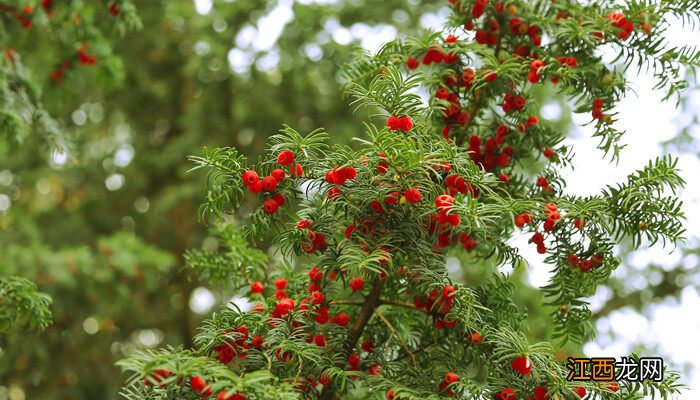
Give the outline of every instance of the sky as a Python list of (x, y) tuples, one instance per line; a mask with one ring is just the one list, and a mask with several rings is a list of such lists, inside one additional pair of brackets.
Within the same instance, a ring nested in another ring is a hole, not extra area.
[[(597, 194), (607, 185), (624, 181), (626, 176), (653, 159), (664, 154), (660, 143), (673, 137), (683, 125), (688, 123), (688, 115), (682, 115), (673, 102), (662, 102), (663, 93), (651, 89), (655, 83), (650, 73), (643, 70), (640, 74), (628, 75), (633, 92), (616, 107), (619, 117), (618, 128), (628, 131), (622, 141), (627, 145), (617, 165), (612, 165), (596, 147), (597, 141), (592, 138), (592, 127), (580, 126), (590, 121), (588, 114), (575, 116), (574, 121), (579, 127), (565, 143), (574, 146), (576, 153), (573, 166), (564, 176), (568, 183), (566, 193), (578, 195)], [(695, 289), (689, 287), (683, 290), (680, 301), (668, 300), (649, 308), (648, 318), (628, 309), (620, 309), (597, 322), (598, 337), (585, 346), (584, 351), (587, 357), (606, 356), (618, 357), (629, 354), (634, 344), (641, 343), (657, 347), (661, 354), (647, 354), (643, 356), (663, 356), (667, 362), (676, 368), (685, 363), (695, 365), (700, 356), (700, 342), (696, 339), (700, 328), (700, 318), (696, 317), (700, 308), (700, 297)], [(262, 70), (274, 69), (279, 57), (275, 58), (275, 44), (284, 27), (293, 17), (292, 6), (295, 0), (281, 0), (268, 14), (241, 31), (236, 38), (237, 47), (228, 54), (231, 67), (236, 73), (245, 73), (252, 65), (252, 51), (268, 51), (272, 56), (258, 62), (257, 67)], [(688, 236), (695, 244), (700, 233), (700, 173), (700, 160), (693, 152), (680, 156), (679, 167), (687, 185), (682, 195), (687, 221)], [(330, 20), (325, 24), (331, 39), (342, 44), (357, 38), (363, 47), (375, 51), (382, 43), (396, 38), (397, 30), (389, 26), (371, 26), (356, 24), (351, 27), (343, 27), (336, 21)], [(630, 264), (625, 264), (616, 272), (625, 276), (631, 271), (644, 267), (651, 261), (666, 268), (677, 265), (681, 258), (680, 252), (667, 248), (654, 247), (636, 252)], [(547, 269), (539, 261), (542, 257), (522, 242), (520, 248), (529, 262), (529, 282), (535, 286), (543, 286), (548, 280)], [(678, 24), (667, 37), (670, 43), (677, 44), (700, 43), (700, 32), (692, 32)], [(200, 312), (207, 312), (214, 304), (214, 296), (201, 287), (192, 299), (191, 307)], [(423, 27), (437, 29), (442, 25), (449, 12), (445, 10), (436, 14), (426, 14), (420, 19)], [(683, 382), (689, 385), (690, 393), (700, 393), (700, 369), (695, 368), (683, 376)], [(594, 311), (603, 304), (610, 291), (602, 287), (590, 301)], [(210, 13), (212, 0), (195, 0), (196, 10), (202, 14)], [(689, 269), (699, 264), (697, 256), (689, 256), (681, 261)], [(632, 273), (626, 283), (633, 287), (647, 284)], [(700, 109), (700, 97), (695, 93), (688, 98), (692, 109)], [(305, 49), (310, 58), (322, 57), (319, 49), (312, 46)], [(296, 0), (301, 3), (330, 3), (336, 0)], [(239, 304), (245, 306), (245, 299), (233, 299)], [(556, 113), (558, 109), (550, 107), (547, 112)], [(700, 132), (694, 130), (697, 139)], [(615, 55), (608, 51), (610, 57)]]

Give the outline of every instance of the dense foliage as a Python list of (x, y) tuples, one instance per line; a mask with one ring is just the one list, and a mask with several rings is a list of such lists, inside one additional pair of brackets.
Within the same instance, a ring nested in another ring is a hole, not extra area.
[[(388, 43), (375, 54), (358, 54), (344, 69), (345, 90), (355, 106), (373, 115), (355, 146), (328, 144), (330, 135), (320, 128), (303, 135), (288, 125), (268, 140), (265, 154), (252, 165), (232, 146), (209, 150), (193, 158), (195, 170), (208, 169), (206, 201), (198, 214), (211, 222), (238, 209), (247, 195), (259, 202), (242, 234), (232, 225), (220, 228), (219, 252), (188, 252), (187, 261), (205, 277), (242, 292), (257, 302), (249, 312), (232, 305), (213, 315), (198, 331), (194, 349), (173, 348), (140, 353), (119, 363), (131, 376), (124, 393), (128, 399), (216, 397), (220, 399), (339, 398), (483, 398), (510, 399), (643, 398), (647, 393), (663, 397), (679, 393), (678, 374), (667, 370), (663, 382), (566, 382), (566, 366), (554, 356), (554, 345), (585, 340), (591, 334), (590, 313), (586, 301), (621, 263), (612, 251), (615, 244), (628, 239), (635, 248), (643, 241), (677, 243), (683, 238), (683, 215), (676, 192), (685, 184), (676, 171), (676, 161), (668, 156), (652, 160), (622, 183), (585, 198), (569, 195), (560, 173), (575, 153), (561, 143), (568, 133), (540, 121), (540, 105), (532, 95), (534, 87), (549, 85), (569, 98), (578, 113), (589, 113), (602, 150), (614, 160), (624, 154), (619, 143), (622, 133), (615, 129), (615, 105), (627, 92), (626, 78), (603, 58), (601, 48), (612, 48), (624, 66), (652, 66), (669, 98), (684, 88), (679, 68), (698, 65), (698, 53), (692, 48), (669, 48), (661, 36), (672, 22), (697, 23), (700, 12), (698, 1), (661, 2), (631, 1), (613, 9), (608, 2), (544, 1), (475, 1), (451, 1), (452, 14), (445, 31)], [(525, 234), (551, 268), (551, 280), (541, 293), (554, 310), (550, 318), (555, 342), (529, 343), (527, 318), (514, 301), (513, 285), (496, 267), (522, 268), (526, 263), (510, 239)], [(490, 260), (491, 278), (483, 282), (453, 283), (446, 271), (446, 256), (463, 250), (476, 260)], [(246, 241), (270, 237), (278, 253), (269, 261)]]
[[(194, 218), (203, 181), (187, 173), (186, 154), (205, 145), (237, 144), (253, 155), (263, 150), (265, 137), (283, 120), (302, 127), (320, 124), (333, 128), (339, 143), (351, 136), (358, 124), (337, 95), (338, 83), (333, 79), (340, 64), (350, 60), (350, 49), (359, 43), (359, 37), (341, 44), (328, 37), (325, 21), (334, 20), (348, 27), (360, 19), (371, 29), (379, 25), (407, 31), (418, 27), (419, 10), (436, 10), (438, 5), (412, 5), (403, 0), (386, 1), (371, 8), (358, 1), (333, 4), (292, 4), (293, 17), (270, 48), (259, 49), (234, 40), (265, 26), (262, 21), (279, 6), (277, 0), (216, 1), (208, 15), (198, 14), (192, 0), (132, 2), (78, 1), (54, 1), (49, 14), (41, 1), (1, 1), (0, 22), (0, 188), (0, 280), (16, 275), (34, 282), (40, 291), (52, 296), (53, 323), (42, 333), (27, 331), (23, 322), (0, 334), (0, 394), (23, 392), (26, 398), (116, 398), (123, 380), (113, 363), (134, 351), (160, 344), (189, 344), (201, 317), (188, 306), (194, 290), (205, 282), (190, 279), (181, 257), (186, 248), (212, 241)], [(251, 55), (249, 70), (232, 70), (228, 56), (232, 49)], [(27, 29), (16, 19), (27, 4), (33, 5), (31, 23)], [(228, 288), (213, 288), (217, 302), (232, 297)], [(278, 54), (278, 64), (262, 69), (258, 60)], [(67, 61), (71, 63), (58, 81), (55, 71)], [(79, 51), (87, 41), (85, 55), (96, 59), (81, 61)], [(394, 18), (394, 9), (405, 9), (404, 18)], [(306, 48), (315, 48), (321, 56), (308, 56)], [(110, 11), (111, 3), (118, 3), (119, 14)], [(8, 315), (16, 309), (2, 309)]]

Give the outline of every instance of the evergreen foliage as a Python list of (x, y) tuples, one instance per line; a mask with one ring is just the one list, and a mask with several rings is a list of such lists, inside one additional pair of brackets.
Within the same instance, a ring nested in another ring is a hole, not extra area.
[[(575, 103), (577, 112), (590, 112), (601, 149), (614, 160), (623, 154), (613, 108), (628, 89), (624, 74), (609, 67), (599, 48), (606, 46), (620, 52), (623, 67), (652, 65), (669, 97), (683, 88), (676, 66), (697, 67), (696, 49), (672, 49), (657, 40), (676, 16), (691, 26), (698, 20), (698, 1), (684, 0), (673, 4), (631, 1), (613, 10), (608, 2), (546, 1), (476, 1), (451, 1), (453, 12), (445, 32), (426, 32), (422, 37), (389, 43), (374, 55), (361, 53), (344, 69), (345, 89), (353, 105), (374, 117), (354, 146), (331, 145), (323, 129), (304, 134), (288, 126), (268, 140), (267, 152), (251, 167), (233, 148), (221, 148), (193, 158), (195, 169), (208, 168), (207, 202), (199, 211), (207, 220), (236, 212), (246, 191), (256, 193), (261, 205), (252, 215), (244, 236), (253, 241), (270, 236), (279, 252), (267, 265), (259, 251), (247, 247), (231, 226), (221, 229), (220, 253), (189, 252), (188, 263), (219, 284), (225, 282), (257, 302), (250, 312), (232, 305), (218, 312), (199, 329), (193, 351), (176, 348), (137, 354), (118, 363), (130, 376), (123, 394), (128, 399), (197, 398), (216, 395), (218, 399), (337, 398), (437, 399), (449, 397), (471, 399), (547, 398), (536, 389), (543, 386), (551, 399), (576, 399), (583, 388), (590, 398), (611, 399), (668, 398), (681, 392), (678, 374), (667, 370), (663, 382), (566, 382), (566, 366), (555, 357), (555, 345), (586, 340), (593, 334), (586, 300), (621, 264), (613, 252), (614, 244), (629, 239), (636, 248), (644, 241), (676, 244), (683, 239), (683, 215), (676, 192), (684, 185), (672, 157), (659, 157), (615, 187), (606, 187), (599, 195), (581, 198), (567, 194), (561, 172), (575, 154), (561, 143), (567, 134), (538, 121), (540, 105), (531, 98), (532, 85), (551, 84)], [(546, 302), (557, 309), (551, 319), (556, 342), (529, 343), (527, 319), (512, 299), (514, 287), (494, 266), (492, 279), (482, 283), (453, 283), (445, 267), (446, 256), (464, 250), (497, 266), (522, 268), (526, 262), (511, 241), (524, 231), (552, 269), (550, 283), (542, 289)], [(543, 162), (534, 176), (521, 167), (532, 160)]]

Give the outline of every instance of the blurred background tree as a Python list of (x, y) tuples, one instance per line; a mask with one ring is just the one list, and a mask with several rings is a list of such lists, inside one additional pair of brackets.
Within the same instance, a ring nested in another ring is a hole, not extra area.
[[(263, 142), (285, 122), (301, 130), (324, 126), (338, 142), (346, 142), (363, 128), (340, 96), (338, 67), (351, 58), (354, 45), (373, 48), (396, 35), (411, 34), (424, 27), (436, 25), (446, 15), (445, 0), (244, 0), (228, 1), (156, 0), (138, 3), (79, 0), (53, 3), (50, 15), (39, 0), (0, 2), (0, 199), (0, 276), (26, 276), (53, 297), (53, 325), (43, 334), (29, 334), (15, 327), (2, 336), (0, 363), (0, 399), (115, 398), (123, 381), (113, 363), (136, 349), (189, 342), (198, 323), (214, 304), (224, 303), (236, 295), (221, 288), (205, 289), (183, 265), (182, 255), (188, 247), (216, 247), (215, 242), (195, 218), (204, 176), (188, 174), (187, 154), (199, 154), (203, 146), (237, 146), (253, 159), (263, 148)], [(547, 340), (549, 332), (542, 318), (548, 312), (534, 292), (520, 291), (534, 339)], [(620, 275), (619, 290), (613, 291), (600, 309), (600, 318), (620, 307), (645, 308), (650, 295), (629, 294)], [(668, 272), (659, 284), (641, 289), (660, 296), (677, 295), (687, 282)], [(484, 278), (486, 270), (467, 258), (455, 262), (454, 274), (471, 283)], [(543, 91), (540, 96), (564, 110), (550, 119), (564, 130), (571, 124), (566, 104), (552, 93)], [(87, 40), (86, 55), (96, 58), (95, 63), (82, 65), (76, 55)], [(16, 16), (32, 5), (31, 25), (27, 30)], [(528, 270), (517, 270), (514, 282), (526, 283)], [(676, 283), (675, 290), (653, 290), (667, 283)], [(579, 345), (565, 349), (567, 353), (581, 351)], [(66, 59), (74, 60), (71, 68), (62, 68)], [(117, 3), (117, 15), (110, 7)]]

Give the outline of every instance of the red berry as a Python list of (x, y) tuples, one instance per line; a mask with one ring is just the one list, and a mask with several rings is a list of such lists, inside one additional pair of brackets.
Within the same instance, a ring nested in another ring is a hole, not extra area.
[(274, 214), (277, 210), (279, 206), (279, 205), (276, 201), (272, 199), (267, 199), (263, 204), (263, 209), (266, 214), (270, 215)]
[(529, 357), (525, 356), (519, 356), (512, 361), (511, 366), (512, 369), (524, 375), (528, 374), (532, 369), (532, 363)]
[(354, 291), (356, 291), (361, 290), (364, 286), (364, 282), (361, 278), (357, 277), (356, 277), (352, 279), (351, 279), (349, 283), (350, 288)]
[(309, 293), (312, 293), (316, 291), (320, 291), (321, 287), (319, 283), (313, 282), (309, 284), (308, 289), (307, 289)]
[(512, 100), (512, 104), (514, 109), (518, 110), (522, 110), (525, 108), (526, 102), (525, 98), (521, 96), (515, 96)]
[(285, 289), (287, 284), (287, 280), (283, 278), (280, 278), (275, 281), (275, 285), (278, 290), (283, 290)]
[(534, 60), (530, 63), (531, 71), (536, 72), (538, 72), (540, 68), (544, 67), (545, 65), (544, 61), (540, 60)]
[(591, 261), (589, 260), (581, 260), (578, 265), (579, 267), (583, 272), (587, 272), (591, 270), (592, 268)]
[(260, 336), (255, 336), (252, 338), (251, 345), (255, 348), (259, 348), (263, 345), (264, 341), (264, 339)]
[(277, 290), (274, 295), (275, 299), (280, 300), (285, 298), (288, 297), (285, 291), (283, 290)]
[(364, 341), (363, 343), (362, 341), (361, 347), (365, 352), (370, 353), (373, 351), (374, 347), (374, 343), (368, 341)]
[(206, 381), (204, 378), (197, 376), (193, 376), (195, 377), (190, 378), (190, 387), (195, 391), (200, 393), (204, 391), (207, 386), (208, 386)]
[(274, 177), (277, 182), (280, 182), (284, 180), (286, 176), (285, 172), (281, 169), (277, 168), (279, 169), (276, 169), (271, 172), (271, 176)]
[(445, 298), (452, 299), (455, 297), (456, 290), (454, 286), (450, 285), (445, 285), (442, 290), (442, 294)]
[(294, 303), (293, 299), (289, 298), (283, 298), (276, 306), (276, 311), (281, 315), (286, 315), (290, 313), (293, 309), (294, 307)]
[(251, 283), (251, 292), (254, 293), (262, 293), (263, 290), (263, 286), (261, 282), (256, 282), (258, 281)]
[(386, 174), (384, 173), (388, 172), (389, 166), (388, 162), (382, 161), (378, 163), (377, 171), (381, 174)]
[(266, 176), (268, 177), (263, 178), (262, 182), (263, 188), (265, 191), (269, 192), (273, 191), (276, 187), (277, 185), (277, 181), (274, 177), (270, 176)]
[(331, 380), (329, 376), (328, 372), (324, 371), (325, 372), (322, 372), (319, 378), (319, 383), (320, 383), (325, 386), (331, 383)]
[[(166, 369), (158, 369), (153, 371), (153, 374), (149, 377), (160, 387), (166, 386), (165, 385), (164, 381), (174, 373)], [(148, 386), (152, 386), (152, 381), (144, 377), (145, 385)]]
[(328, 192), (328, 197), (330, 200), (339, 199), (342, 194), (342, 190), (336, 187), (332, 187)]
[(384, 209), (381, 203), (380, 202), (375, 200), (370, 203), (370, 209), (371, 207), (373, 211), (378, 214), (382, 214), (384, 211)]
[(401, 130), (405, 131), (409, 131), (411, 130), (413, 126), (413, 122), (410, 117), (406, 116), (402, 116), (399, 120), (399, 126)]
[(279, 164), (283, 166), (285, 166), (293, 163), (295, 159), (295, 157), (293, 153), (289, 150), (284, 150), (279, 153), (279, 154), (277, 159)]
[(316, 267), (309, 269), (309, 277), (311, 281), (317, 282), (321, 280), (323, 276), (323, 275), (320, 269)]
[(354, 231), (355, 231), (356, 227), (356, 226), (352, 224), (347, 226), (344, 233), (345, 233), (345, 237), (349, 240), (351, 236)]
[(359, 365), (361, 361), (359, 356), (355, 353), (353, 353), (349, 355), (347, 360), (349, 365), (354, 368), (357, 368)]
[(540, 232), (533, 234), (533, 235), (530, 240), (532, 242), (538, 244), (542, 244), (544, 241), (544, 237)]
[(496, 400), (516, 400), (517, 398), (515, 393), (513, 389), (511, 388), (505, 388), (497, 393), (495, 399)]
[(545, 387), (541, 386), (537, 386), (534, 391), (534, 395), (533, 400), (548, 400), (549, 396), (547, 395), (548, 389)]
[(436, 198), (435, 205), (441, 210), (450, 208), (454, 203), (454, 200), (452, 196), (446, 195), (441, 195)]
[(407, 67), (412, 70), (417, 68), (419, 66), (419, 62), (416, 58), (412, 57), (409, 57), (406, 62)]
[(411, 188), (406, 191), (404, 195), (406, 199), (409, 203), (416, 203), (420, 202), (422, 198), (422, 194), (420, 192), (417, 188)]
[(114, 3), (109, 4), (108, 8), (111, 15), (116, 16), (120, 14), (120, 10), (117, 3), (116, 2), (112, 2)]
[(585, 388), (580, 386), (573, 389), (574, 393), (576, 393), (580, 398), (584, 398), (586, 396), (587, 392)]
[(547, 159), (552, 158), (555, 154), (553, 150), (549, 148), (545, 148), (543, 152), (543, 154)]
[(326, 343), (325, 338), (323, 335), (316, 335), (314, 338), (314, 342), (317, 346), (321, 347), (325, 347)]
[(351, 166), (349, 166), (344, 168), (345, 174), (348, 180), (351, 180), (356, 178), (357, 174), (357, 172), (355, 168)]
[(259, 176), (255, 171), (251, 170), (246, 170), (242, 175), (243, 182), (248, 186), (256, 184), (259, 180)]
[(328, 308), (329, 307), (325, 306), (323, 307), (317, 308), (314, 313), (314, 320), (319, 324), (324, 324), (328, 322), (329, 318), (328, 312)]
[(338, 325), (342, 327), (348, 326), (349, 322), (349, 317), (348, 315), (344, 313), (340, 313), (334, 318), (334, 322)]
[(297, 229), (310, 229), (311, 227), (311, 223), (309, 220), (303, 219), (296, 224)]
[(401, 128), (401, 121), (399, 117), (393, 115), (388, 118), (386, 122), (386, 125), (392, 132)]
[(325, 296), (319, 291), (315, 291), (311, 294), (312, 300), (314, 305), (318, 305), (322, 304), (325, 298)]
[(568, 256), (568, 263), (572, 266), (577, 266), (579, 263), (579, 258), (577, 255), (573, 254), (572, 254)]
[(528, 73), (528, 81), (533, 84), (535, 84), (539, 82), (541, 78), (541, 76), (536, 73), (532, 71)]
[(250, 192), (256, 194), (261, 192), (263, 188), (262, 182), (259, 181), (254, 184), (248, 185), (248, 188)]
[(393, 390), (389, 390), (386, 394), (386, 400), (400, 400), (400, 399), (395, 393)]
[(386, 204), (390, 205), (394, 205), (398, 203), (399, 199), (400, 196), (398, 192), (394, 191), (395, 192), (391, 192), (387, 195), (386, 195), (384, 200)]
[(477, 332), (473, 332), (467, 336), (467, 342), (476, 345), (480, 345), (483, 341), (483, 336)]
[(488, 70), (489, 71), (484, 71), (484, 74), (483, 74), (485, 82), (493, 82), (498, 76), (496, 72)]
[(282, 206), (285, 204), (286, 200), (284, 196), (280, 193), (276, 193), (271, 196), (271, 200), (275, 201), (278, 205), (278, 206)]
[(303, 174), (303, 169), (301, 165), (301, 164), (296, 163), (298, 164), (293, 164), (290, 168), (290, 176), (295, 177), (301, 177)]
[(610, 391), (615, 392), (619, 391), (619, 384), (616, 382), (612, 382), (604, 388)]
[(447, 217), (448, 222), (451, 226), (455, 227), (459, 225), (461, 223), (461, 219), (459, 215), (457, 214), (448, 214)]
[(474, 18), (479, 18), (484, 13), (488, 0), (476, 0), (472, 8), (471, 12), (471, 16)]
[(451, 384), (459, 381), (460, 379), (458, 375), (453, 372), (448, 372), (445, 377), (445, 382), (448, 382), (446, 383)]

